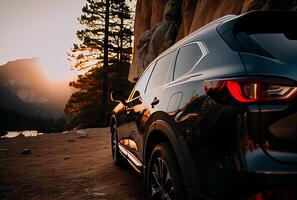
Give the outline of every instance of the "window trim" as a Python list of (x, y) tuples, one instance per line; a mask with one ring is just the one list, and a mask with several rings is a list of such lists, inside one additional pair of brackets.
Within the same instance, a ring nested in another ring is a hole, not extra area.
[[(173, 77), (173, 81), (177, 81), (184, 78), (185, 77), (187, 77), (193, 70), (199, 63), (209, 52), (205, 44), (201, 41), (194, 41), (196, 42), (191, 42), (183, 45), (179, 47), (178, 46), (177, 53), (175, 60), (174, 67)], [(194, 44), (198, 45), (199, 48), (202, 54), (200, 58), (198, 60), (189, 71), (180, 76), (175, 79), (174, 75), (175, 73), (176, 66), (176, 62), (178, 58), (179, 53), (181, 48), (191, 45)]]

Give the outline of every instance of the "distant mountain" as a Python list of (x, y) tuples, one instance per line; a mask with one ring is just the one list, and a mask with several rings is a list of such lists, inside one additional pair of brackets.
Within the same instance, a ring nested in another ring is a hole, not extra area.
[(22, 59), (20, 60), (12, 61), (0, 66), (0, 108), (7, 110), (11, 110), (20, 113), (32, 116), (38, 116), (44, 118), (57, 118), (63, 116), (63, 108), (72, 91), (68, 86), (68, 81), (53, 82), (40, 70), (37, 59)]
[(7, 87), (7, 82), (3, 87), (3, 80), (1, 80), (0, 87), (0, 108), (16, 111), (23, 114), (26, 114), (34, 116), (41, 115), (41, 113), (35, 108), (29, 104), (25, 103), (22, 99), (15, 94), (14, 91)]

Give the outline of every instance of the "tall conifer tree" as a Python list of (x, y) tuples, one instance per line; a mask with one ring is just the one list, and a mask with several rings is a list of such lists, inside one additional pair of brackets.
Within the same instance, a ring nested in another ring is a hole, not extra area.
[(111, 107), (111, 103), (108, 98), (110, 91), (117, 89), (126, 90), (130, 88), (127, 78), (131, 59), (132, 47), (132, 25), (131, 12), (125, 0), (87, 0), (87, 4), (83, 8), (81, 17), (77, 20), (86, 27), (82, 30), (77, 31), (77, 36), (80, 41), (77, 45), (75, 43), (68, 54), (68, 59), (74, 62), (72, 69), (85, 72), (81, 75), (79, 75), (76, 81), (72, 81), (69, 85), (77, 89), (71, 96), (64, 109), (65, 113), (68, 117), (68, 124), (70, 129), (76, 127), (81, 128), (106, 125)]

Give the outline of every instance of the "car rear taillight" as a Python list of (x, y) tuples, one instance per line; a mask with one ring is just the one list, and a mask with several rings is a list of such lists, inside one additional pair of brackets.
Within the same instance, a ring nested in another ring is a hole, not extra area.
[(234, 100), (238, 102), (245, 103), (273, 102), (280, 101), (289, 101), (297, 96), (297, 88), (296, 84), (291, 81), (285, 80), (279, 80), (248, 78), (240, 78), (242, 79), (219, 80), (212, 80), (204, 82), (204, 88), (205, 92), (216, 100), (223, 101), (225, 102)]

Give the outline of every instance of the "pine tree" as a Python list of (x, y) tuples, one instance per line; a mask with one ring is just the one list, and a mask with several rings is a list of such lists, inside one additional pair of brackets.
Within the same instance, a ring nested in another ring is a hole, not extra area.
[(108, 98), (108, 94), (113, 90), (128, 90), (131, 88), (127, 78), (131, 59), (132, 49), (132, 22), (130, 10), (125, 0), (87, 0), (87, 4), (83, 8), (81, 17), (78, 19), (81, 24), (85, 26), (85, 29), (77, 31), (77, 36), (80, 41), (80, 44), (74, 44), (68, 56), (69, 60), (75, 62), (71, 69), (86, 72), (78, 76), (78, 80), (70, 82), (69, 86), (76, 88), (76, 92), (72, 94), (64, 109), (65, 114), (68, 116), (68, 124), (70, 129), (75, 127), (82, 128), (102, 125), (106, 125), (109, 119), (109, 114), (111, 110), (111, 103)]

